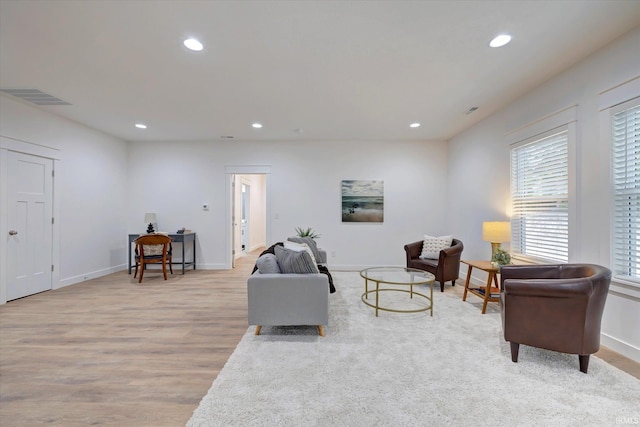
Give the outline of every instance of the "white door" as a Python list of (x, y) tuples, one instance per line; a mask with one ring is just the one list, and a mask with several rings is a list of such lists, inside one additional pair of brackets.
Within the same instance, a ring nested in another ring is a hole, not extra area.
[(7, 301), (52, 289), (52, 246), (53, 160), (14, 152), (8, 152), (8, 225), (7, 246), (8, 267)]

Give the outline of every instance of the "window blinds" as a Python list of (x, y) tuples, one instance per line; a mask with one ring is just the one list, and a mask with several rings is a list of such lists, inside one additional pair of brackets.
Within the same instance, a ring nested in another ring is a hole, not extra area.
[(565, 130), (522, 145), (516, 146), (511, 149), (512, 237), (511, 248), (513, 255), (547, 261), (568, 262), (568, 187), (568, 132)]
[(613, 232), (613, 266), (614, 274), (636, 281), (640, 280), (640, 100), (636, 99), (633, 103), (628, 103), (617, 109), (613, 110), (612, 119), (612, 178), (614, 193)]

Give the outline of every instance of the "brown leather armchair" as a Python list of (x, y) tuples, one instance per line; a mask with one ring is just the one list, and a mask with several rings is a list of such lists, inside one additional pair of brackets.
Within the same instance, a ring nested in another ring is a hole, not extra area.
[(426, 271), (434, 275), (436, 281), (440, 283), (442, 293), (444, 290), (444, 283), (447, 281), (452, 281), (452, 286), (455, 286), (455, 281), (458, 277), (459, 273), (461, 256), (463, 249), (463, 243), (459, 240), (453, 238), (451, 247), (440, 251), (438, 259), (421, 259), (420, 256), (422, 252), (423, 240), (404, 245), (404, 249), (406, 253), (406, 264), (408, 268), (413, 268)]
[(602, 315), (611, 279), (611, 271), (604, 267), (591, 264), (565, 264), (561, 265), (536, 265), (502, 266), (501, 271), (501, 304), (503, 328), (505, 340), (510, 342), (512, 361), (517, 362), (520, 344), (566, 353), (579, 355), (580, 372), (587, 373), (589, 356), (599, 350)]

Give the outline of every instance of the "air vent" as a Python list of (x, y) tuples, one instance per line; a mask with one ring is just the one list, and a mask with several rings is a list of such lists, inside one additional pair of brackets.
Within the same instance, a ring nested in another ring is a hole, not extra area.
[(71, 104), (60, 99), (45, 93), (39, 90), (35, 89), (0, 89), (0, 91), (11, 95), (29, 102), (33, 103), (37, 105), (71, 105)]

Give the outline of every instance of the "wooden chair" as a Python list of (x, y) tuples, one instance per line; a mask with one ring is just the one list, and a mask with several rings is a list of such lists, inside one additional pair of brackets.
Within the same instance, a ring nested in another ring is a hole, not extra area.
[(162, 269), (165, 281), (167, 278), (166, 267), (168, 263), (171, 274), (173, 274), (172, 265), (172, 253), (171, 238), (162, 234), (147, 234), (139, 237), (134, 241), (136, 245), (135, 252), (135, 268), (134, 279), (137, 275), (139, 265), (141, 269), (138, 284), (142, 281), (143, 275), (147, 264), (162, 264)]

